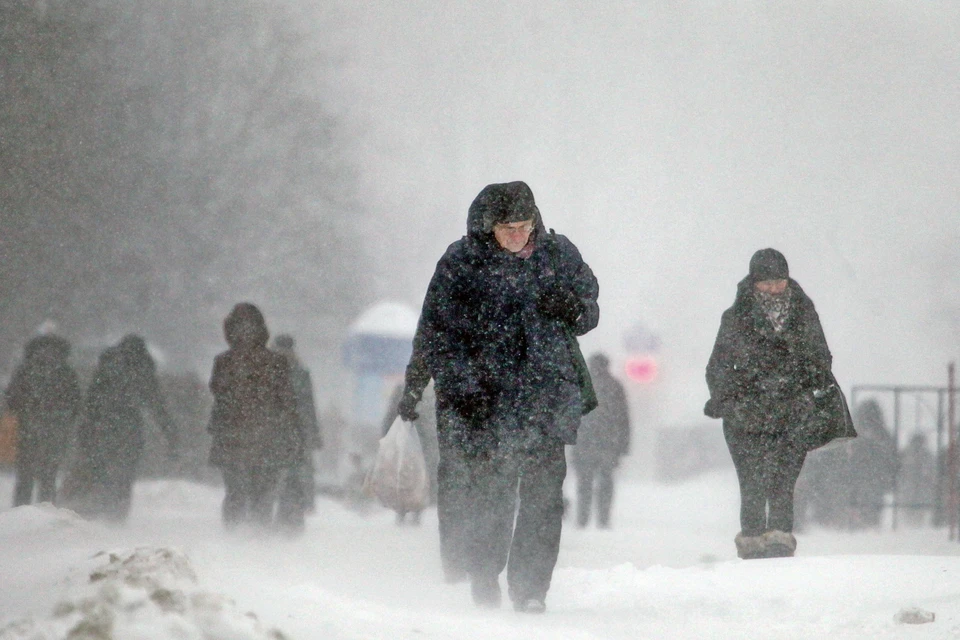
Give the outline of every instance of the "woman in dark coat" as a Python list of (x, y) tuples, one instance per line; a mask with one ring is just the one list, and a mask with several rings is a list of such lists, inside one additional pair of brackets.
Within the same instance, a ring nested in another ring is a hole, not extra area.
[(770, 248), (755, 252), (750, 262), (749, 275), (739, 283), (735, 303), (722, 316), (720, 329), (705, 373), (711, 396), (704, 410), (709, 417), (723, 418), (724, 434), (739, 477), (741, 500), (741, 530), (735, 539), (740, 558), (792, 556), (797, 545), (793, 532), (793, 491), (807, 452), (835, 437), (854, 435), (848, 411), (831, 372), (832, 358), (814, 305), (795, 280), (789, 278), (787, 261), (781, 253)]
[(559, 546), (563, 505), (562, 485), (566, 472), (564, 444), (574, 444), (581, 415), (596, 405), (575, 337), (595, 328), (599, 317), (597, 280), (569, 239), (545, 230), (529, 187), (521, 182), (485, 186), (470, 207), (467, 236), (452, 244), (438, 263), (425, 299), (421, 317), (423, 351), (436, 392), (441, 456), (438, 481), (442, 493), (447, 483), (464, 487), (461, 497), (465, 508), (465, 556), (475, 602), (483, 607), (500, 605), (499, 574), (509, 562), (507, 581), (515, 609), (542, 613)]
[(273, 493), (284, 471), (303, 459), (305, 445), (287, 358), (266, 348), (269, 336), (262, 313), (253, 304), (241, 303), (235, 306), (224, 321), (224, 336), (230, 348), (215, 358), (210, 384), (214, 402), (208, 429), (213, 439), (209, 462), (222, 470), (225, 487), (222, 515), (224, 525), (231, 529), (244, 521), (264, 527), (271, 525), (273, 518)]
[(110, 520), (122, 522), (128, 517), (138, 464), (144, 450), (145, 440), (143, 411), (150, 411), (167, 439), (172, 456), (176, 452), (177, 430), (165, 407), (156, 371), (156, 365), (142, 337), (132, 334), (124, 337), (118, 345), (106, 349), (101, 355), (86, 397), (86, 418), (78, 431), (83, 469), (89, 474), (92, 515), (101, 515)]
[(13, 506), (30, 504), (36, 486), (38, 503), (55, 501), (57, 473), (67, 448), (80, 407), (80, 391), (76, 374), (68, 362), (70, 343), (60, 336), (46, 335), (34, 338), (28, 342), (24, 350), (24, 362), (16, 371), (6, 391), (6, 408), (18, 418), (18, 438), (16, 454), (16, 481)]

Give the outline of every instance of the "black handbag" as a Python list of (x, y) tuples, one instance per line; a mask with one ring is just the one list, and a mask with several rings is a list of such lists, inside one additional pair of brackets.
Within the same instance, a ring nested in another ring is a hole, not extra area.
[(802, 424), (798, 434), (800, 443), (808, 452), (826, 445), (836, 440), (853, 438), (857, 436), (844, 394), (831, 372), (829, 385), (813, 392), (813, 408), (811, 413)]

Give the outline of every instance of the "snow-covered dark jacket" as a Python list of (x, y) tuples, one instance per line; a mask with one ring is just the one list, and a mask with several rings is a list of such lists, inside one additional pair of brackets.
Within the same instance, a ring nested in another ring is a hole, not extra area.
[[(525, 259), (502, 250), (474, 203), (468, 216), (468, 234), (451, 245), (439, 261), (424, 300), (418, 338), (430, 375), (434, 379), (439, 410), (457, 405), (457, 398), (479, 394), (488, 399), (493, 407), (492, 425), (507, 413), (529, 419), (526, 426), (505, 427), (531, 429), (574, 443), (580, 414), (578, 371), (568, 334), (583, 335), (598, 325), (598, 281), (573, 244), (564, 236), (547, 232), (536, 210), (530, 213), (537, 223), (530, 239), (535, 250)], [(570, 327), (560, 320), (542, 315), (537, 308), (538, 297), (552, 285), (574, 292), (582, 306), (582, 313)], [(576, 420), (560, 419), (559, 413), (572, 414), (576, 409)]]
[[(832, 414), (824, 418), (830, 424), (835, 436), (852, 435), (852, 421), (831, 372), (832, 357), (813, 303), (795, 280), (788, 281), (791, 299), (788, 314), (781, 331), (776, 332), (757, 300), (752, 279), (748, 276), (739, 283), (734, 305), (724, 312), (714, 347), (705, 373), (711, 396), (704, 413), (712, 417), (750, 416), (752, 424), (740, 424), (745, 430), (797, 429), (809, 423), (818, 409), (815, 400), (826, 390), (833, 390), (838, 402), (826, 409)], [(765, 420), (775, 414), (787, 420)], [(736, 411), (749, 406), (749, 411)]]
[(628, 454), (630, 443), (630, 429), (629, 410), (625, 391), (621, 382), (614, 377), (606, 367), (591, 367), (590, 371), (598, 401), (597, 409), (582, 418), (576, 446), (573, 450), (573, 458), (576, 465), (611, 467), (616, 465), (620, 457)]
[(81, 395), (76, 374), (68, 363), (69, 343), (64, 339), (57, 336), (41, 336), (31, 340), (27, 345), (23, 364), (16, 370), (6, 391), (6, 407), (18, 417), (18, 448), (22, 451), (29, 450), (43, 457), (59, 457), (64, 453), (71, 437), (75, 419), (80, 409)]
[(116, 346), (106, 349), (101, 355), (86, 397), (86, 419), (80, 424), (79, 437), (81, 448), (87, 457), (108, 463), (118, 456), (128, 461), (139, 457), (145, 443), (143, 410), (150, 411), (171, 445), (175, 447), (177, 436), (174, 424), (166, 410), (157, 376), (156, 365), (141, 338), (129, 335)]
[(251, 305), (238, 305), (225, 322), (224, 331), (230, 349), (216, 356), (209, 385), (214, 401), (208, 430), (213, 438), (209, 461), (213, 466), (244, 465), (288, 466), (303, 460), (305, 441), (290, 372), (290, 365), (286, 357), (267, 348), (268, 334), (258, 311), (236, 321), (237, 312), (247, 308), (256, 309)]

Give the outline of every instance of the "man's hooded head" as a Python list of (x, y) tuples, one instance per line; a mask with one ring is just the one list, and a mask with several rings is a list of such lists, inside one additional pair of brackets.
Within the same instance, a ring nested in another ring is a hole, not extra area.
[(527, 184), (521, 181), (490, 184), (483, 188), (470, 206), (468, 217), (468, 234), (487, 234), (492, 233), (494, 225), (532, 220), (535, 228), (540, 224), (540, 213), (536, 205), (532, 191)]

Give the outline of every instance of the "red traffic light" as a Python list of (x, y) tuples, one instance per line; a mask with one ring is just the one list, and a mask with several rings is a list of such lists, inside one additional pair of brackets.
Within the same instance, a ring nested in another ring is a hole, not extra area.
[(645, 384), (653, 382), (657, 378), (658, 372), (658, 367), (656, 359), (651, 356), (637, 356), (626, 359), (625, 368), (625, 373), (629, 379), (635, 382)]

